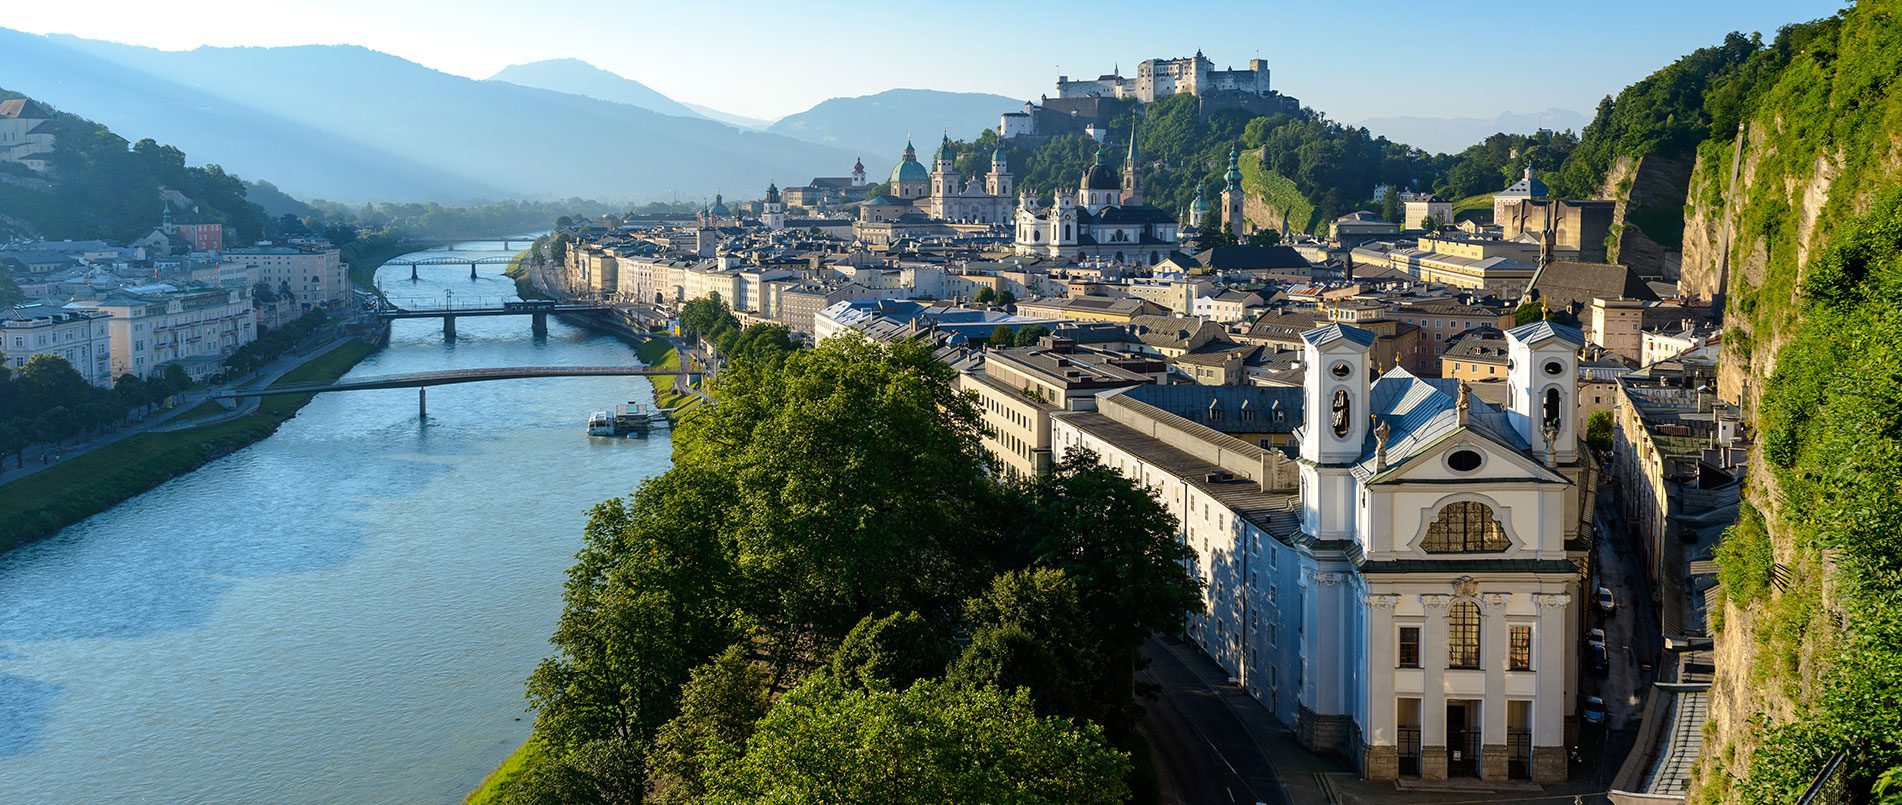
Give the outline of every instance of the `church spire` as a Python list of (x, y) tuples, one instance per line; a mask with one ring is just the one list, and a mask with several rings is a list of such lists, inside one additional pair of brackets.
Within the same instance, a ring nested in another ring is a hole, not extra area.
[(1123, 167), (1122, 186), (1120, 197), (1121, 203), (1126, 206), (1142, 204), (1143, 200), (1141, 192), (1137, 164), (1137, 155), (1136, 144), (1139, 124), (1133, 121), (1131, 130), (1126, 159)]

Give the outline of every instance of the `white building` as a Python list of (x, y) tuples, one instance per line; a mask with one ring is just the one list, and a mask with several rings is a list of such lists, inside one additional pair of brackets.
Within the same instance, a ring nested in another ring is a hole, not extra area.
[(53, 355), (65, 359), (81, 377), (96, 386), (109, 387), (114, 379), (111, 363), (110, 335), (107, 315), (93, 311), (64, 309), (43, 305), (24, 305), (0, 309), (0, 352), (7, 368), (17, 371), (36, 355)]
[(168, 363), (180, 363), (194, 380), (203, 381), (223, 371), (222, 359), (257, 337), (250, 287), (240, 286), (178, 289), (167, 284), (124, 289), (95, 302), (73, 302), (109, 315), (111, 373), (115, 377), (131, 374), (146, 378)]
[(224, 250), (219, 270), (255, 276), (254, 282), (265, 284), (278, 291), (285, 289), (303, 306), (337, 308), (349, 302), (350, 285), (337, 248), (324, 244), (261, 245)]
[[(1576, 397), (1578, 331), (1541, 321), (1507, 333), (1513, 362), (1508, 403), (1502, 409), (1473, 398), (1458, 381), (1418, 378), (1398, 369), (1370, 378), (1373, 333), (1335, 323), (1303, 334), (1304, 387), (1297, 389), (1185, 387), (1139, 388), (1099, 399), (1097, 412), (1053, 414), (1052, 455), (1088, 448), (1119, 472), (1152, 488), (1180, 521), (1210, 613), (1189, 623), (1193, 639), (1310, 747), (1354, 757), (1368, 779), (1472, 777), (1552, 783), (1566, 778), (1565, 723), (1574, 706), (1577, 662), (1581, 452)], [(1294, 459), (1279, 447), (1294, 442)]]
[(1082, 174), (1074, 196), (1058, 190), (1049, 208), (1041, 208), (1028, 193), (1024, 194), (1015, 213), (1014, 253), (1021, 256), (1044, 256), (1071, 259), (1088, 258), (1121, 264), (1154, 266), (1178, 249), (1179, 221), (1157, 207), (1142, 203), (1137, 165), (1132, 147), (1120, 178), (1106, 164), (1101, 148), (1093, 165)]
[(54, 148), (56, 124), (44, 109), (30, 99), (0, 100), (0, 161), (19, 163), (35, 171), (45, 171)]
[(1192, 57), (1169, 59), (1149, 59), (1139, 63), (1136, 76), (1127, 78), (1115, 72), (1092, 79), (1071, 80), (1066, 76), (1059, 76), (1057, 86), (1058, 98), (1111, 97), (1122, 99), (1134, 98), (1146, 103), (1180, 94), (1205, 95), (1213, 92), (1230, 91), (1262, 96), (1270, 95), (1270, 71), (1262, 59), (1251, 59), (1246, 69), (1216, 70), (1212, 62), (1199, 51)]

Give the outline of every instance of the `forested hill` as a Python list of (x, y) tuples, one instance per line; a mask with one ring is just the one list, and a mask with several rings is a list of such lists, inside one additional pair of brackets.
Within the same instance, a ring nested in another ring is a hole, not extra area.
[[(268, 217), (260, 206), (248, 201), (245, 183), (216, 164), (188, 167), (184, 151), (145, 138), (134, 144), (94, 122), (38, 102), (55, 120), (58, 132), (48, 177), (43, 177), (20, 165), (0, 162), (0, 171), (15, 180), (0, 180), (0, 236), (36, 236), (54, 239), (103, 239), (124, 243), (159, 225), (163, 212), (162, 190), (173, 190), (195, 203), (197, 215), (231, 226), (239, 242), (263, 238)], [(0, 88), (0, 100), (26, 97)]]

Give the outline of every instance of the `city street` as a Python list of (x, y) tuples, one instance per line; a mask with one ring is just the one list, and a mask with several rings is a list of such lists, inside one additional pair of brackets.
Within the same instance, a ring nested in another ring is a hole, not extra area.
[(1151, 665), (1136, 675), (1139, 681), (1160, 686), (1156, 700), (1143, 702), (1146, 712), (1142, 728), (1152, 744), (1162, 786), (1164, 802), (1197, 805), (1204, 803), (1290, 803), (1266, 751), (1228, 702), (1230, 696), (1247, 696), (1221, 678), (1217, 669), (1191, 647), (1153, 636), (1143, 649)]
[[(1584, 590), (1586, 612), (1582, 629), (1604, 628), (1610, 672), (1601, 674), (1589, 668), (1589, 654), (1583, 655), (1584, 679), (1580, 695), (1599, 695), (1606, 703), (1607, 719), (1603, 728), (1581, 729), (1580, 747), (1586, 751), (1589, 773), (1600, 782), (1609, 782), (1624, 758), (1619, 746), (1629, 747), (1631, 735), (1612, 735), (1607, 752), (1599, 732), (1628, 733), (1636, 730), (1642, 717), (1645, 696), (1655, 676), (1655, 665), (1662, 639), (1649, 585), (1643, 575), (1643, 556), (1619, 514), (1614, 491), (1609, 485), (1598, 494), (1594, 522), (1600, 535), (1595, 545), (1598, 575), (1595, 584)], [(1596, 585), (1611, 588), (1616, 602), (1615, 610), (1607, 615), (1596, 603)], [(1652, 671), (1639, 667), (1651, 664)]]

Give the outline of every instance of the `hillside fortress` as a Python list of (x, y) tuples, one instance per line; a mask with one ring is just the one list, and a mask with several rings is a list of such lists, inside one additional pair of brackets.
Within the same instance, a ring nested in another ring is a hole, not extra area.
[(1133, 78), (1122, 77), (1117, 71), (1091, 79), (1071, 79), (1067, 76), (1059, 76), (1057, 82), (1057, 98), (1064, 99), (1095, 97), (1112, 97), (1118, 99), (1134, 99), (1147, 103), (1179, 94), (1204, 95), (1215, 92), (1234, 91), (1265, 97), (1270, 94), (1270, 71), (1262, 59), (1251, 59), (1246, 69), (1215, 70), (1213, 63), (1199, 49), (1193, 57), (1168, 59), (1149, 59), (1140, 63)]

